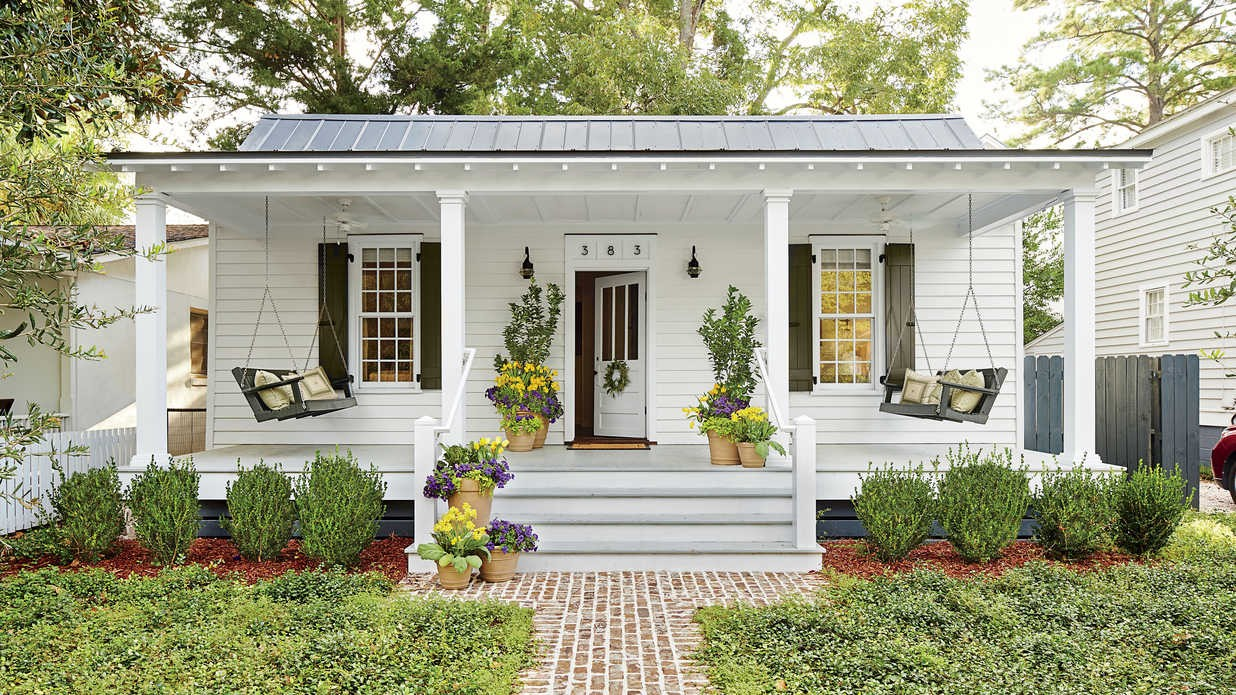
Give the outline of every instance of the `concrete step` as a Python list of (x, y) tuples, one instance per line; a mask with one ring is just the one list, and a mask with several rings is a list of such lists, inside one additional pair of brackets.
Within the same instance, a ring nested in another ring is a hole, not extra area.
[(774, 495), (764, 493), (743, 495), (737, 490), (726, 491), (722, 494), (692, 494), (676, 490), (672, 496), (649, 494), (644, 490), (623, 494), (622, 490), (590, 495), (552, 491), (548, 494), (525, 491), (504, 490), (494, 496), (492, 515), (517, 522), (541, 514), (554, 514), (578, 516), (635, 514), (643, 516), (675, 515), (681, 519), (713, 514), (728, 514), (734, 519), (755, 515), (788, 513), (792, 504), (792, 497), (789, 493)]
[(514, 479), (504, 488), (509, 490), (524, 489), (607, 489), (611, 488), (648, 490), (653, 489), (686, 490), (709, 489), (732, 489), (737, 488), (767, 490), (789, 489), (792, 482), (789, 473), (752, 471), (747, 474), (736, 474), (730, 471), (716, 475), (705, 472), (683, 471), (623, 471), (619, 472), (599, 471), (523, 471), (514, 469)]
[(689, 518), (674, 524), (648, 524), (635, 521), (620, 523), (562, 524), (530, 521), (525, 517), (518, 521), (532, 524), (539, 537), (546, 543), (553, 545), (565, 543), (591, 543), (599, 546), (633, 541), (674, 543), (683, 548), (689, 548), (698, 543), (706, 543), (720, 540), (768, 543), (789, 542), (793, 540), (793, 527), (791, 523), (769, 524), (746, 524), (739, 515), (724, 523), (691, 523)]

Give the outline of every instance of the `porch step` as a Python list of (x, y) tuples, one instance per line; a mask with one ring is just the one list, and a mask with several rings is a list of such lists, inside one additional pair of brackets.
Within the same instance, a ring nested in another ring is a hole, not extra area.
[(731, 490), (722, 492), (709, 490), (612, 490), (585, 492), (562, 490), (537, 491), (533, 490), (517, 491), (506, 489), (496, 492), (491, 513), (496, 517), (520, 522), (546, 514), (581, 517), (602, 515), (623, 516), (635, 515), (642, 519), (674, 515), (680, 523), (703, 516), (709, 518), (727, 514), (732, 523), (749, 516), (788, 513), (792, 504), (792, 495), (788, 492), (775, 494), (766, 492)]
[[(697, 543), (687, 547), (675, 542), (639, 541), (621, 544), (615, 543), (600, 545), (590, 542), (573, 542), (545, 543), (540, 551), (520, 555), (519, 566), (520, 572), (557, 571), (575, 572), (588, 571), (693, 571), (804, 572), (820, 569), (823, 548), (798, 549), (790, 543), (746, 542), (719, 542)], [(427, 563), (416, 556), (414, 547), (409, 547), (409, 572), (425, 572)]]
[(617, 524), (668, 525), (726, 525), (740, 523), (746, 525), (779, 525), (792, 523), (792, 514), (787, 510), (783, 512), (742, 514), (740, 518), (733, 513), (702, 513), (685, 516), (681, 513), (650, 514), (640, 515), (625, 513), (559, 514), (551, 512), (527, 514), (521, 518), (522, 523), (564, 525), (604, 525)]
[(791, 497), (792, 493), (788, 485), (728, 487), (721, 486), (707, 487), (676, 486), (672, 487), (654, 485), (630, 487), (619, 487), (583, 484), (546, 486), (538, 487), (530, 485), (518, 486), (512, 484), (495, 492), (496, 498), (507, 497), (564, 498), (618, 498), (636, 497), (640, 498), (723, 497)]

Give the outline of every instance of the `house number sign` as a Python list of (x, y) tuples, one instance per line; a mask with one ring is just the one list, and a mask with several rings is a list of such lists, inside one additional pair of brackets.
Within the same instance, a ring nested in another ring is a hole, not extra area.
[(578, 262), (593, 262), (601, 264), (619, 260), (645, 260), (651, 256), (650, 237), (638, 235), (588, 236), (572, 236), (567, 237), (568, 257)]

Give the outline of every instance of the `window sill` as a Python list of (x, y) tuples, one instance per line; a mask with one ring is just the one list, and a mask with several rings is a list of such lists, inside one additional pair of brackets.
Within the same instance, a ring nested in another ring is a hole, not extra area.
[(187, 386), (195, 388), (202, 388), (208, 386), (208, 376), (191, 375)]
[(419, 386), (392, 386), (370, 385), (358, 385), (353, 388), (354, 395), (413, 395), (423, 393), (427, 391)]
[(868, 395), (881, 396), (883, 393), (883, 387), (871, 384), (854, 384), (850, 385), (840, 384), (830, 384), (828, 385), (817, 385), (809, 392), (811, 396), (846, 395)]

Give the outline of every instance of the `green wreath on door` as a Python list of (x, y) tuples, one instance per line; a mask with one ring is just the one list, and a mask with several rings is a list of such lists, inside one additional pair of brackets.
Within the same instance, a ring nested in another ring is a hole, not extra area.
[(605, 371), (603, 383), (603, 387), (607, 394), (612, 397), (616, 397), (624, 391), (630, 383), (630, 379), (629, 366), (626, 361), (621, 360), (617, 360), (609, 363)]

